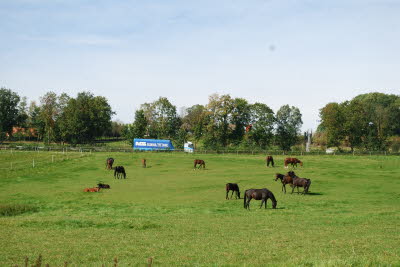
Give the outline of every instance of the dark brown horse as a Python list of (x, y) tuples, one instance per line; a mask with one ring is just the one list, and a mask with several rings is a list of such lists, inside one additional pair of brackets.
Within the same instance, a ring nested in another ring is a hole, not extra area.
[(116, 178), (120, 179), (120, 175), (121, 177), (122, 180), (122, 176), (125, 180), (126, 178), (126, 174), (125, 170), (123, 166), (116, 166), (115, 169), (114, 174), (114, 178)]
[(146, 166), (146, 159), (142, 159), (142, 167), (145, 168), (146, 168), (147, 164)]
[(112, 168), (113, 162), (114, 164), (114, 159), (112, 158), (107, 158), (106, 163), (106, 169), (111, 170)]
[[(244, 208), (250, 209), (249, 204), (252, 198), (253, 199), (258, 200), (262, 200), (260, 207), (260, 209), (264, 203), (265, 206), (265, 210), (267, 205), (267, 200), (269, 197), (272, 201), (272, 207), (275, 209), (277, 205), (277, 201), (274, 196), (272, 192), (265, 188), (261, 189), (249, 189), (245, 191), (244, 198)], [(245, 200), (248, 199), (247, 201)]]
[(267, 167), (269, 167), (270, 163), (273, 168), (274, 166), (274, 161), (272, 156), (267, 156), (266, 161)]
[(239, 186), (235, 183), (227, 183), (226, 186), (226, 199), (229, 199), (228, 196), (229, 191), (232, 190), (232, 193), (230, 198), (232, 199), (233, 194), (235, 191), (236, 195), (235, 193), (235, 198), (237, 199), (239, 198), (240, 200), (240, 193)]
[(109, 189), (110, 189), (110, 185), (101, 183), (98, 183), (98, 188)]
[(297, 167), (297, 163), (299, 163), (301, 167), (302, 166), (303, 166), (302, 160), (301, 162), (299, 159), (295, 158), (286, 158), (284, 161), (284, 167), (287, 168), (288, 168), (288, 165), (291, 164), (293, 168), (294, 167)]
[(306, 178), (300, 178), (296, 176), (296, 177), (293, 178), (293, 183), (292, 194), (297, 186), (297, 193), (299, 193), (299, 187), (303, 187), (304, 189), (302, 193), (303, 194), (309, 193), (308, 192), (309, 188), (311, 184), (311, 180)]
[(199, 167), (198, 168), (204, 167), (202, 168), (205, 169), (205, 162), (204, 160), (196, 159), (194, 161), (194, 168), (195, 170), (197, 166), (199, 163)]
[(292, 187), (293, 183), (293, 177), (297, 177), (293, 171), (290, 171), (285, 175), (277, 173), (276, 173), (274, 181), (275, 180), (276, 182), (279, 178), (281, 180), (282, 186), (282, 192), (286, 193), (286, 184), (290, 184)]

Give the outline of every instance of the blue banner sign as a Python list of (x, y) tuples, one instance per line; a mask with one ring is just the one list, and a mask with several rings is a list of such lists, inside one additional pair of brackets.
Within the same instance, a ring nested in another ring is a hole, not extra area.
[(170, 140), (149, 139), (139, 139), (135, 138), (133, 144), (133, 149), (136, 150), (174, 150), (174, 148)]

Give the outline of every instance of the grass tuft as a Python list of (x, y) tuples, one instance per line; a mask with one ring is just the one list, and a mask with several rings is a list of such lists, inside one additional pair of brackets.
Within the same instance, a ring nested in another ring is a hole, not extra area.
[(39, 210), (36, 206), (21, 204), (0, 204), (0, 216), (14, 216), (29, 212), (36, 212)]

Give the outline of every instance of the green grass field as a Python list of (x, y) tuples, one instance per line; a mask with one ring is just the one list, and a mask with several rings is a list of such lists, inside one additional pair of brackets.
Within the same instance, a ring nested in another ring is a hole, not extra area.
[[(82, 157), (79, 153), (70, 153), (69, 157), (57, 155), (53, 163), (51, 153), (20, 152), (12, 154), (8, 152), (0, 152), (0, 160), (5, 168), (0, 170), (0, 266), (23, 265), (25, 255), (34, 260), (40, 253), (50, 266), (62, 266), (66, 260), (70, 266), (112, 266), (114, 257), (118, 258), (119, 266), (145, 265), (149, 257), (153, 257), (153, 265), (223, 266), (228, 265), (255, 266), (264, 265), (351, 266), (400, 265), (400, 158), (379, 156), (374, 157), (344, 156), (303, 156), (304, 167), (295, 170), (299, 176), (312, 179), (311, 195), (282, 194), (280, 182), (272, 181), (276, 172), (284, 173), (283, 156), (275, 156), (276, 168), (265, 168), (264, 156), (240, 155), (194, 155), (159, 153), (92, 153)], [(269, 188), (278, 200), (278, 209), (273, 210), (269, 199), (267, 210), (259, 208), (260, 201), (251, 201), (251, 211), (243, 209), (243, 200), (225, 200), (225, 185), (228, 181), (238, 183), (242, 192), (249, 188)], [(105, 159), (110, 156), (116, 158), (115, 165), (126, 166), (127, 180), (114, 180), (112, 171), (105, 170)], [(83, 188), (96, 186), (98, 180), (110, 184), (111, 190), (103, 190), (99, 193), (84, 193)], [(195, 157), (206, 160), (206, 170), (193, 170), (192, 162)], [(147, 159), (148, 168), (142, 168), (140, 160), (144, 155)], [(33, 157), (38, 163), (34, 168), (30, 165)], [(10, 171), (11, 162), (16, 167)]]

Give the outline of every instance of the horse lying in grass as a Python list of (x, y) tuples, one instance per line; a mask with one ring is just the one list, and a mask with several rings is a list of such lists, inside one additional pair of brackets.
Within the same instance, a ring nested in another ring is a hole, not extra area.
[(240, 198), (240, 193), (239, 186), (235, 183), (227, 183), (226, 186), (226, 199), (230, 199), (228, 197), (229, 190), (230, 192), (232, 189), (232, 193), (230, 198), (232, 199), (233, 194), (236, 193), (235, 196), (236, 199)]
[(204, 167), (202, 168), (205, 169), (205, 162), (204, 160), (196, 159), (194, 161), (194, 168), (195, 170), (197, 166), (199, 163), (199, 167), (198, 168)]
[(114, 178), (116, 178), (120, 179), (120, 177), (126, 179), (126, 174), (125, 170), (123, 166), (116, 166), (115, 169), (114, 174)]
[(100, 190), (100, 188), (99, 187), (96, 187), (92, 188), (86, 188), (85, 187), (84, 192), (99, 192)]
[(110, 185), (101, 183), (98, 183), (98, 188), (109, 189), (110, 189)]
[(249, 189), (245, 191), (244, 196), (244, 208), (246, 209), (250, 209), (249, 204), (252, 198), (253, 199), (258, 200), (262, 200), (261, 202), (260, 209), (264, 204), (265, 206), (265, 210), (267, 206), (267, 200), (269, 197), (272, 201), (272, 205), (273, 209), (275, 209), (277, 205), (277, 201), (274, 196), (272, 192), (265, 188), (261, 189)]

